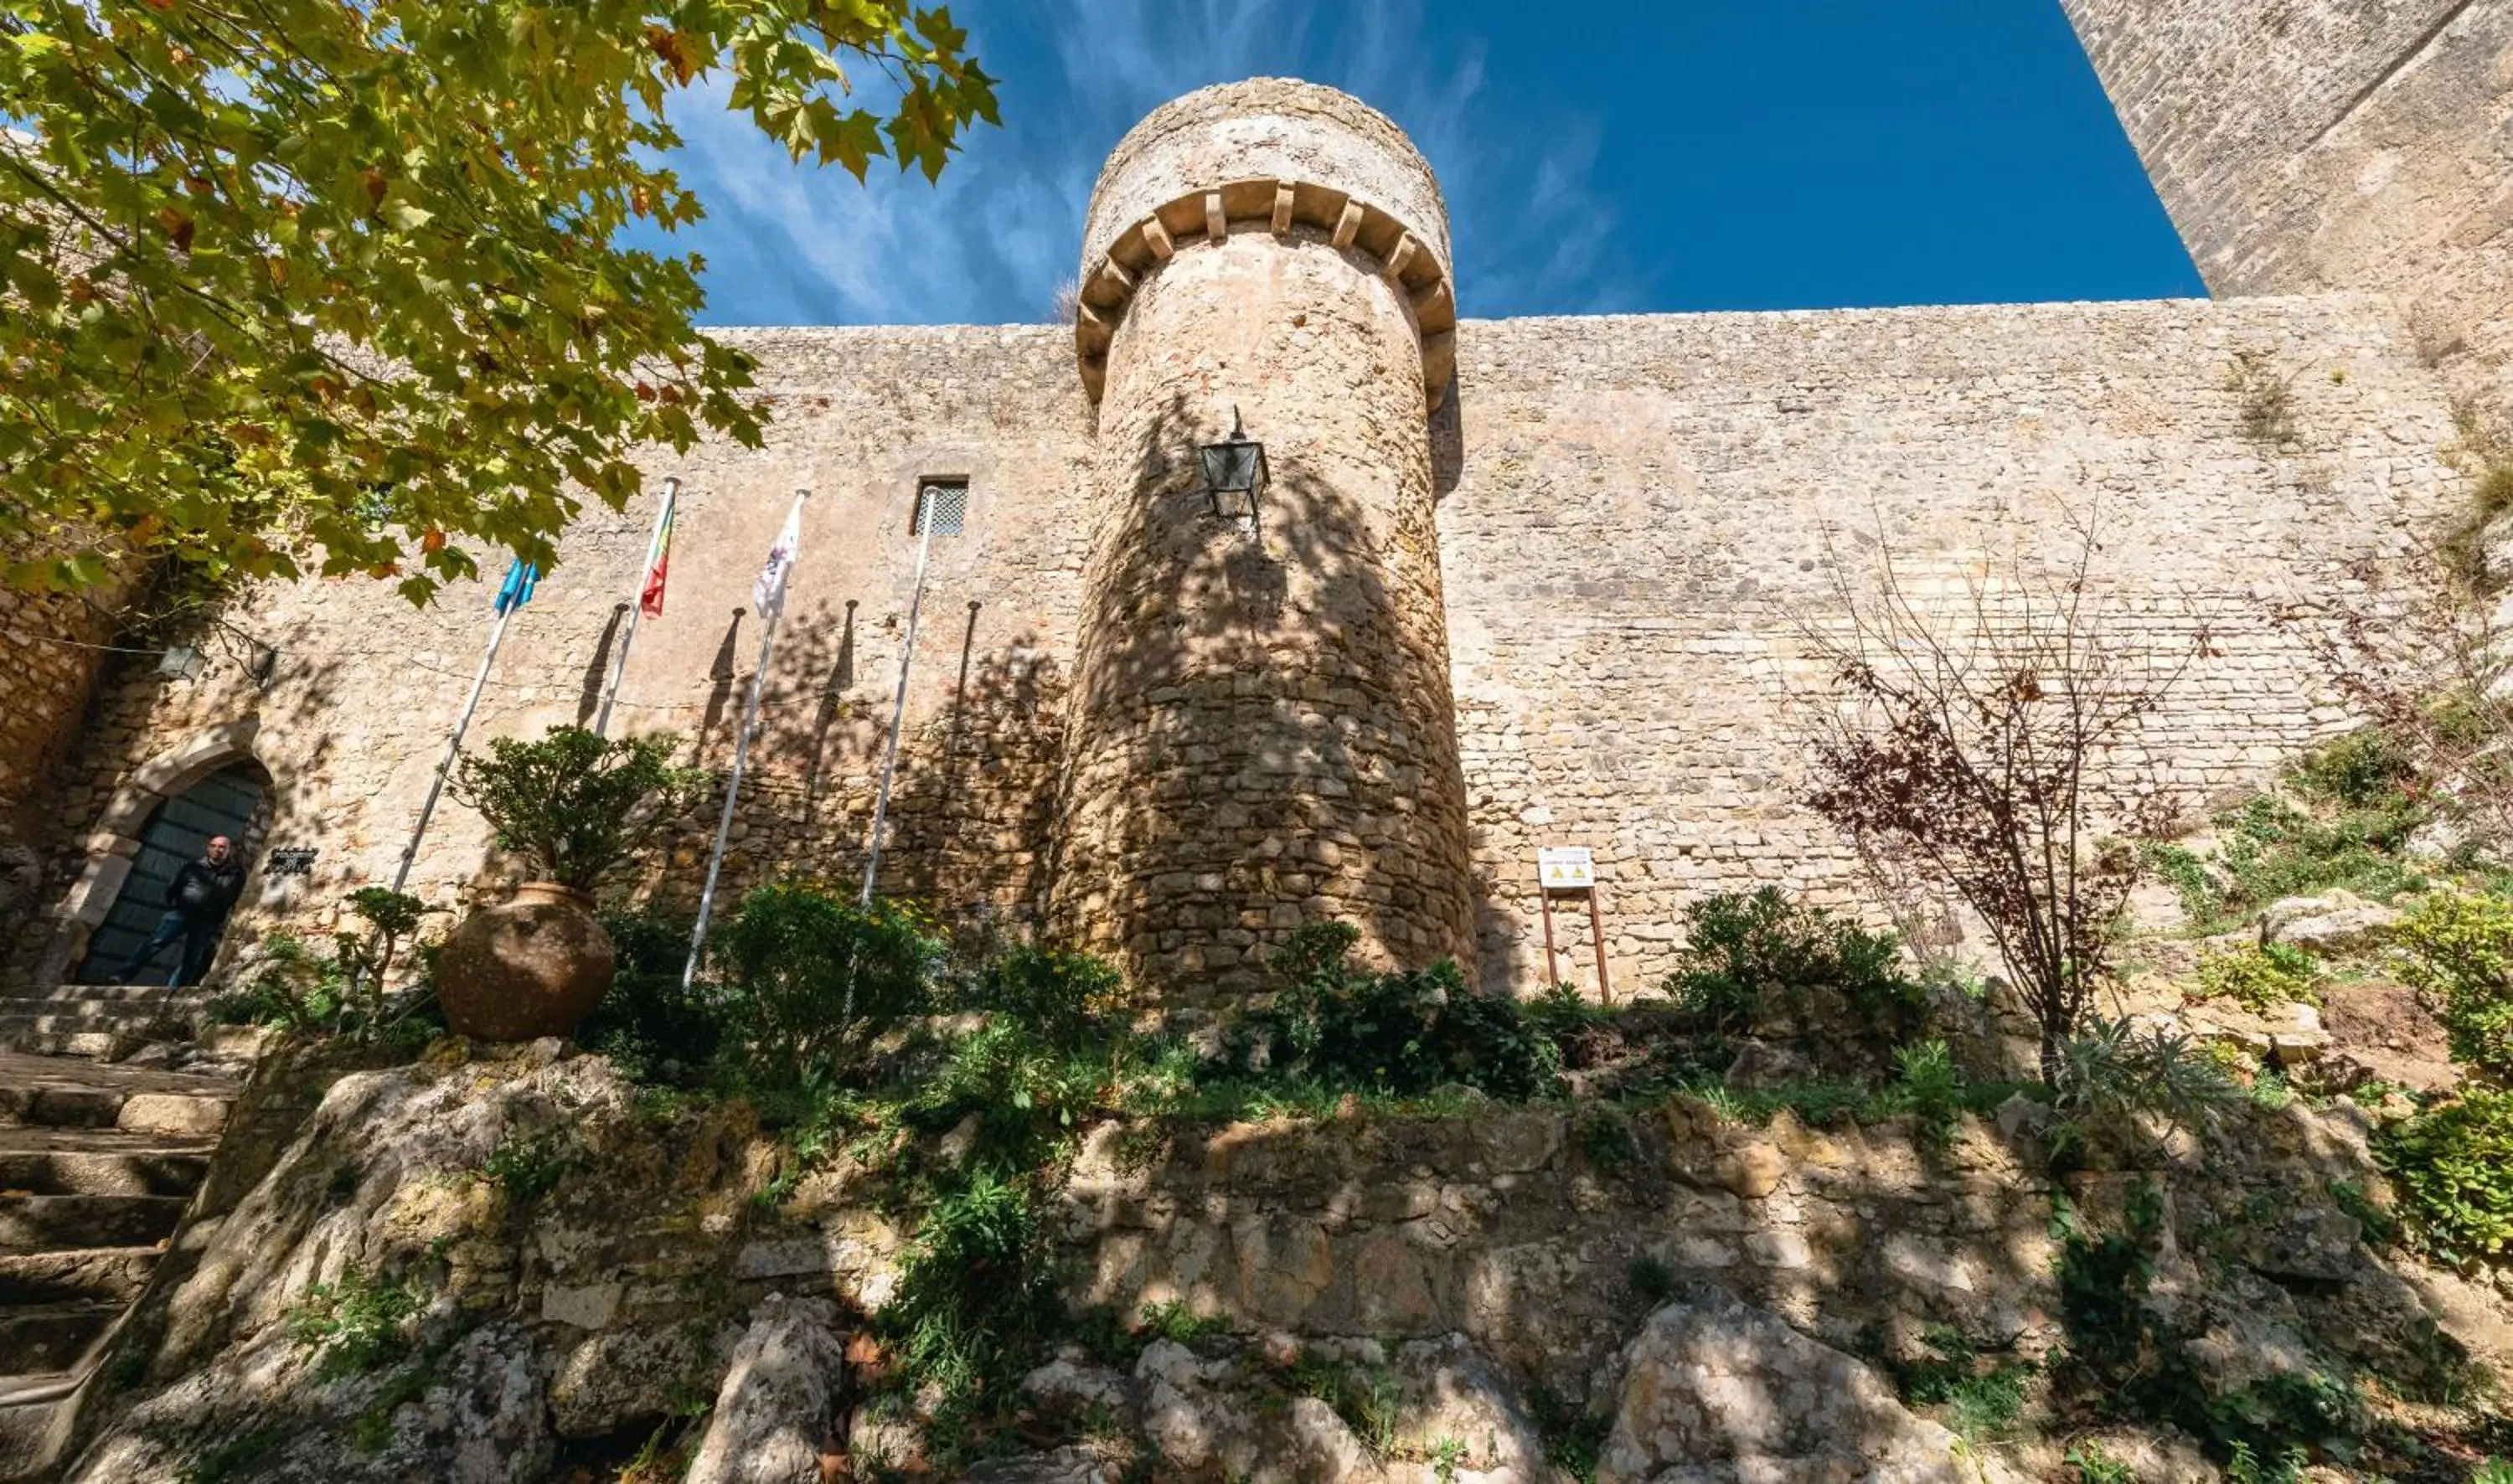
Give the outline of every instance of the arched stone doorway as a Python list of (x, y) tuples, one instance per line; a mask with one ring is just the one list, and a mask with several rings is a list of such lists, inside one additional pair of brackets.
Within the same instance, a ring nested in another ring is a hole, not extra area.
[[(90, 937), (78, 978), (85, 983), (121, 982), (123, 965), (148, 939), (166, 910), (166, 895), (175, 876), (186, 862), (199, 859), (212, 837), (227, 837), (238, 860), (250, 866), (268, 828), (271, 801), (268, 775), (258, 762), (247, 761), (227, 764), (158, 803), (142, 826), (131, 867), (106, 913)], [(181, 949), (170, 948), (130, 982), (163, 983)]]
[[(260, 785), (254, 817), (242, 837), (231, 835), (252, 878), (276, 801), (276, 785), (252, 749), (259, 720), (249, 718), (205, 728), (140, 765), (112, 796), (89, 840), (86, 863), (58, 910), (60, 925), (35, 974), (37, 983), (58, 984), (80, 980), (117, 968), (137, 939), (101, 953), (91, 952), (97, 935), (126, 897), (125, 888), (140, 863), (152, 823), (164, 818), (164, 807), (205, 780), (236, 767), (246, 771)], [(162, 881), (154, 897), (144, 882), (132, 889), (133, 908), (150, 913), (147, 926), (154, 927), (154, 912), (147, 905), (162, 898)], [(199, 818), (186, 808), (174, 816), (178, 826), (183, 817)]]

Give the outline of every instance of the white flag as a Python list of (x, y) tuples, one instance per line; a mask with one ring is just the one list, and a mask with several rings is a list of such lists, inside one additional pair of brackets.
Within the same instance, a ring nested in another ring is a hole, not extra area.
[(799, 545), (800, 522), (805, 495), (798, 493), (780, 533), (772, 548), (754, 586), (752, 607), (762, 618), (774, 618), (781, 614), (788, 582)]

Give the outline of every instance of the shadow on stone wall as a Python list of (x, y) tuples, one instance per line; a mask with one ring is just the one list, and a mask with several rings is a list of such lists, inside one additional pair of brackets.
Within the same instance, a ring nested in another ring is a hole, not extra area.
[[(1306, 919), (1341, 918), (1361, 929), (1365, 957), (1412, 965), (1472, 953), (1463, 801), (1436, 597), (1436, 551), (1427, 507), (1372, 510), (1290, 451), (1270, 451), (1272, 479), (1255, 533), (1210, 514), (1195, 447), (1206, 430), (1176, 396), (1097, 477), (1137, 494), (1102, 518), (1082, 617), (1071, 744), (1059, 787), (1057, 857), (1049, 866), (1055, 927), (1077, 942), (1120, 956), (1137, 982), (1192, 1002), (1256, 987), (1264, 948)], [(1428, 584), (1416, 592), (1390, 590), (1409, 571)]]

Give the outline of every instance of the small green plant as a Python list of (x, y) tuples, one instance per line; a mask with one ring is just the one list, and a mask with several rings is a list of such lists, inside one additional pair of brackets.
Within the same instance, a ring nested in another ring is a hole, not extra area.
[(1968, 1441), (1976, 1444), (2001, 1438), (2011, 1432), (2024, 1406), (2024, 1384), (2032, 1368), (2012, 1362), (1985, 1366), (1975, 1345), (1960, 1332), (1942, 1325), (1929, 1327), (1922, 1337), (1929, 1354), (1894, 1366), (1898, 1388), (1907, 1403), (1944, 1408), (1944, 1425)]
[(522, 1204), (536, 1201), (552, 1191), (576, 1161), (576, 1152), (563, 1132), (547, 1131), (538, 1134), (510, 1136), (492, 1151), (479, 1169), (480, 1175), (505, 1191), (509, 1198)]
[(1631, 1165), (1638, 1153), (1638, 1145), (1629, 1120), (1609, 1107), (1591, 1107), (1582, 1111), (1575, 1125), (1575, 1134), (1581, 1155), (1591, 1168), (1608, 1175), (1619, 1174)]
[(730, 1014), (721, 991), (703, 979), (684, 986), (682, 978), (694, 921), (692, 915), (661, 909), (612, 909), (601, 914), (602, 925), (615, 946), (615, 982), (576, 1036), (586, 1048), (609, 1058), (622, 1074), (649, 1087), (691, 1087), (697, 1085), (725, 1041)]
[(1543, 1441), (1546, 1462), (1581, 1484), (1595, 1484), (1603, 1444), (1611, 1429), (1611, 1419), (1584, 1414), (1548, 1384), (1538, 1381), (1529, 1388), (1530, 1416)]
[(1898, 1047), (1895, 1052), (1897, 1075), (1892, 1098), (1915, 1116), (1923, 1141), (1940, 1148), (1951, 1141), (1964, 1109), (1964, 1082), (1943, 1040), (1932, 1040)]
[(2310, 955), (2290, 945), (2269, 945), (2203, 955), (2197, 970), (2198, 989), (2203, 997), (2231, 999), (2257, 1014), (2286, 1003), (2319, 1004), (2316, 986), (2320, 976), (2318, 963)]
[(1182, 1299), (1144, 1304), (1139, 1312), (1138, 1331), (1145, 1336), (1190, 1346), (1200, 1341), (1229, 1334), (1233, 1328), (1230, 1319), (1223, 1315), (1198, 1315)]
[(2288, 379), (2278, 376), (2265, 351), (2245, 350), (2236, 352), (2228, 371), (2226, 390), (2238, 396), (2238, 422), (2244, 437), (2273, 449), (2294, 440), (2297, 431), (2294, 419), (2294, 397)]
[(1914, 1030), (1925, 1007), (1925, 991), (1902, 971), (1899, 941), (1894, 934), (1871, 932), (1823, 909), (1797, 903), (1775, 888), (1764, 887), (1750, 893), (1712, 895), (1686, 908), (1686, 941), (1677, 969), (1664, 981), (1664, 991), (1685, 1020), (1703, 1031), (1729, 1035), (1744, 1033), (1768, 1015), (1802, 1019), (1817, 1011), (1823, 994), (1838, 994), (1862, 1033), (1885, 1045), (1896, 1044)]
[(239, 1476), (238, 1471), (259, 1463), (278, 1450), (288, 1437), (286, 1430), (274, 1424), (254, 1427), (205, 1452), (178, 1474), (180, 1484), (226, 1484)]
[(2403, 1232), (2410, 1246), (2447, 1262), (2460, 1264), (2498, 1260), (2513, 1252), (2513, 1093), (2473, 1087), (2454, 1100), (2428, 1109), (2380, 1132), (2373, 1146), (2376, 1161), (2399, 1187)]
[(2117, 1127), (2135, 1114), (2151, 1115), (2175, 1128), (2195, 1130), (2242, 1100), (2243, 1091), (2219, 1064), (2205, 1054), (2188, 1035), (2160, 1026), (2138, 1031), (2128, 1022), (2094, 1016), (2080, 1033), (2059, 1040), (2053, 1088), (2055, 1110), (2061, 1114), (2060, 1143), (2074, 1143), (2095, 1127)]
[(2240, 1439), (2231, 1444), (2225, 1474), (2228, 1484), (2300, 1484), (2304, 1468), (2309, 1464), (2309, 1453), (2300, 1446), (2291, 1446), (2272, 1463), (2263, 1463), (2251, 1445)]
[(360, 1453), (371, 1455), (380, 1452), (391, 1440), (394, 1414), (403, 1406), (423, 1399), (437, 1379), (431, 1368), (423, 1364), (413, 1364), (393, 1377), (353, 1420), (351, 1425), (351, 1443)]
[(1625, 1269), (1626, 1283), (1637, 1298), (1653, 1308), (1662, 1305), (1672, 1298), (1677, 1288), (1678, 1278), (1674, 1269), (1662, 1259), (1653, 1254), (1640, 1254), (1630, 1260)]
[(391, 1280), (374, 1277), (355, 1267), (345, 1269), (337, 1283), (316, 1283), (286, 1314), (292, 1339), (300, 1347), (318, 1351), (316, 1377), (325, 1381), (364, 1374), (408, 1352), (409, 1327), (423, 1308), (423, 1298), (415, 1274)]
[(1429, 1445), (1426, 1458), (1438, 1484), (1455, 1484), (1461, 1468), (1471, 1461), (1471, 1450), (1465, 1442), (1453, 1436), (1444, 1435)]
[(2264, 1068), (2254, 1075), (2249, 1090), (2250, 1101), (2254, 1107), (2263, 1112), (2279, 1112), (2293, 1105), (2296, 1095), (2283, 1072), (2275, 1068)]
[(1384, 1366), (1343, 1362), (1305, 1349), (1296, 1356), (1281, 1379), (1294, 1393), (1323, 1400), (1342, 1420), (1373, 1457), (1384, 1461), (1395, 1449), (1402, 1407), (1402, 1386), (1394, 1371)]
[[(2513, 1484), (2513, 1463), (2491, 1455), (2477, 1465), (2470, 1476), (2470, 1484)], [(2513, 491), (2508, 491), (2508, 497), (2513, 499)]]
[(2497, 1084), (2513, 1083), (2513, 901), (2491, 894), (2437, 891), (2420, 900), (2399, 925), (2403, 978), (2435, 1000), (2455, 1057)]
[(698, 804), (712, 781), (706, 770), (674, 766), (670, 762), (678, 740), (669, 734), (636, 738), (604, 738), (580, 727), (559, 725), (535, 742), (501, 737), (489, 742), (487, 757), (466, 753), (451, 780), (454, 796), (475, 808), (493, 829), (499, 848), (524, 856), (537, 878), (582, 890), (591, 889), (624, 863), (673, 818)]
[(2114, 1457), (2098, 1444), (2085, 1443), (2069, 1447), (2062, 1464), (2074, 1470), (2073, 1484), (2142, 1484), (2139, 1475), (2129, 1464)]

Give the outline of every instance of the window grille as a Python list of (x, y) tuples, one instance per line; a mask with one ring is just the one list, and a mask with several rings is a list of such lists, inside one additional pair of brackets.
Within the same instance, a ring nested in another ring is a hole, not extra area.
[(966, 483), (932, 481), (922, 486), (911, 525), (911, 534), (922, 534), (928, 531), (937, 536), (957, 536), (962, 533), (967, 511), (969, 492)]

